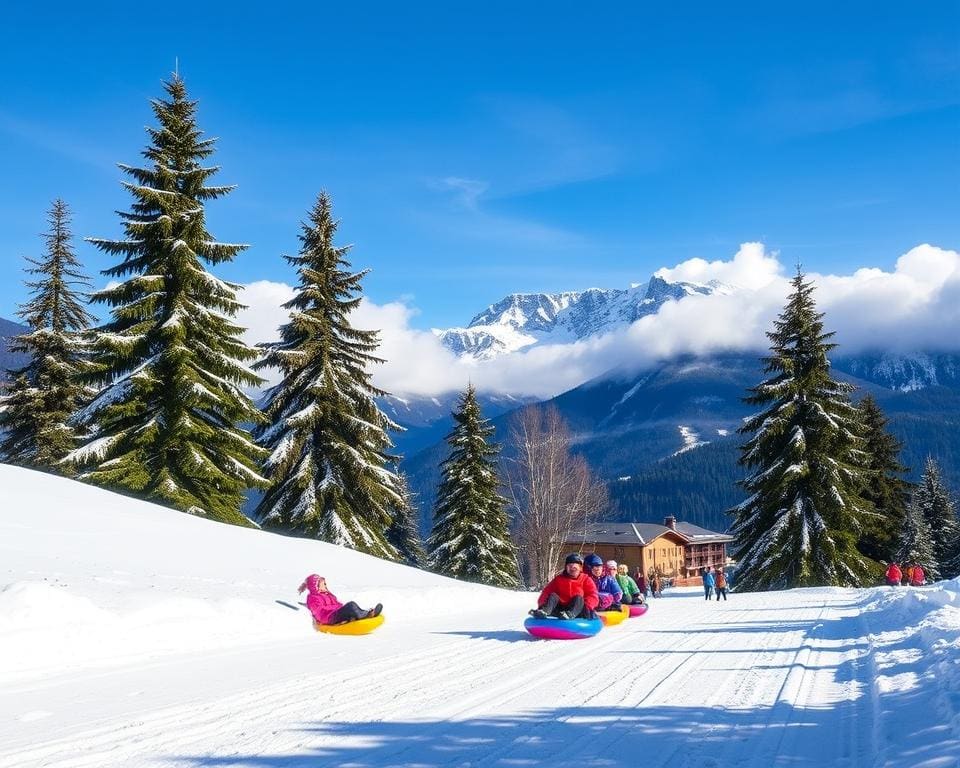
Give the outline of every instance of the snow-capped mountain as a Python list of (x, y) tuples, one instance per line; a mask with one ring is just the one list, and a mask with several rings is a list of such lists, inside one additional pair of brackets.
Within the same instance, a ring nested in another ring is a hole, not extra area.
[(903, 354), (884, 353), (878, 352), (843, 358), (837, 361), (837, 367), (855, 376), (901, 392), (908, 392), (935, 386), (960, 387), (960, 355), (953, 353), (926, 353), (922, 352)]
[(685, 282), (669, 282), (655, 274), (647, 283), (635, 284), (626, 289), (606, 289), (592, 288), (577, 292), (522, 294), (511, 294), (474, 317), (466, 328), (455, 328), (434, 331), (445, 346), (458, 355), (468, 355), (478, 359), (488, 359), (540, 343), (567, 343), (607, 332), (631, 323), (646, 315), (656, 313), (665, 302), (696, 294), (730, 293), (732, 288), (717, 281), (701, 284)]

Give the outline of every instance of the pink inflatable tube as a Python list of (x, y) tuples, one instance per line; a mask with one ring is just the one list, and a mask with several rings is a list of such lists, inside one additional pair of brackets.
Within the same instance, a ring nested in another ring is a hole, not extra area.
[(594, 636), (599, 632), (603, 625), (599, 619), (575, 619), (563, 620), (555, 618), (538, 619), (531, 616), (524, 621), (524, 628), (533, 636), (541, 639), (562, 640), (582, 639)]
[(636, 617), (644, 615), (648, 610), (649, 606), (645, 604), (638, 605), (629, 605), (629, 613), (630, 617)]

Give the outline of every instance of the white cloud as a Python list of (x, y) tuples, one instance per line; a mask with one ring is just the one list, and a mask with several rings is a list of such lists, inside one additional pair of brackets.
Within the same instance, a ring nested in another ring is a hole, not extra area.
[(708, 262), (701, 258), (692, 258), (672, 268), (663, 268), (654, 273), (668, 281), (681, 281), (703, 283), (715, 280), (744, 289), (761, 289), (783, 274), (783, 267), (780, 263), (775, 252), (770, 254), (766, 253), (763, 244), (758, 242), (749, 242), (742, 245), (731, 261), (718, 261)]
[[(469, 380), (482, 390), (545, 397), (567, 390), (616, 367), (638, 367), (676, 355), (767, 349), (766, 332), (784, 304), (792, 271), (757, 243), (746, 243), (729, 262), (693, 259), (656, 273), (666, 279), (704, 282), (714, 278), (738, 287), (731, 294), (694, 295), (664, 304), (659, 312), (605, 335), (567, 344), (542, 344), (486, 362), (455, 358), (431, 333), (410, 327), (417, 309), (401, 301), (378, 305), (365, 299), (353, 315), (356, 327), (381, 330), (380, 356), (387, 361), (373, 369), (373, 382), (388, 391), (403, 395), (434, 395), (464, 388)], [(816, 300), (843, 354), (872, 349), (900, 351), (960, 349), (960, 253), (922, 244), (900, 257), (892, 273), (875, 268), (862, 268), (850, 275), (810, 274), (817, 287)], [(258, 341), (276, 337), (275, 329), (286, 317), (279, 305), (293, 294), (290, 286), (261, 280), (248, 286), (242, 300), (252, 306), (239, 319), (251, 329), (247, 339)]]

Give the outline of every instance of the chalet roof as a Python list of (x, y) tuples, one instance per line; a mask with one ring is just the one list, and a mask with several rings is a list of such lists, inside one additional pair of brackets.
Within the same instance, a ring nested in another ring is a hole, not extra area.
[(678, 523), (675, 531), (666, 526), (652, 523), (617, 522), (603, 522), (589, 525), (584, 536), (586, 543), (616, 545), (632, 545), (645, 546), (655, 539), (665, 534), (674, 533), (687, 543), (715, 543), (732, 541), (734, 537), (712, 531), (687, 523)]
[(680, 532), (693, 543), (711, 543), (730, 542), (734, 540), (733, 536), (727, 534), (715, 532), (689, 523), (681, 522), (676, 522), (677, 530)]

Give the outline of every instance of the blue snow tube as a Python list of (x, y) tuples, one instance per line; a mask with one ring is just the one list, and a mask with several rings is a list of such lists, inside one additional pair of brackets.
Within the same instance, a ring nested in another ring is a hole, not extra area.
[(543, 639), (582, 639), (594, 636), (602, 629), (604, 623), (599, 619), (571, 619), (545, 618), (541, 619), (529, 616), (524, 622), (524, 627), (532, 636)]

